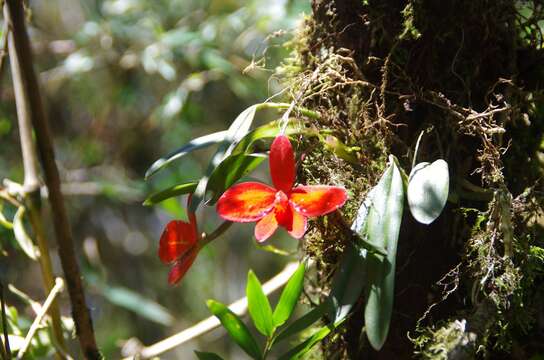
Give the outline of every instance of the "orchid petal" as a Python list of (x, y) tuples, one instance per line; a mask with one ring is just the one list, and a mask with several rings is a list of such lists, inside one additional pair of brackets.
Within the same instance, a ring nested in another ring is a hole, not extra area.
[(190, 251), (183, 256), (179, 261), (177, 261), (171, 269), (168, 275), (168, 282), (170, 285), (174, 285), (178, 283), (182, 279), (193, 263), (196, 258), (198, 251), (196, 247), (193, 247)]
[(159, 250), (158, 254), (160, 259), (165, 263), (171, 263), (177, 260), (181, 256), (197, 242), (197, 231), (195, 225), (183, 221), (175, 220), (169, 222), (165, 228), (161, 236), (159, 246)]
[(297, 211), (291, 206), (292, 210), (292, 223), (290, 231), (289, 229), (288, 231), (291, 236), (297, 239), (299, 239), (303, 237), (306, 231), (307, 227), (307, 220), (306, 216), (303, 215)]
[(255, 182), (246, 182), (235, 185), (227, 190), (219, 199), (217, 205), (217, 212), (223, 218), (230, 221), (239, 222), (251, 222), (261, 219), (273, 209), (275, 200), (276, 190), (264, 184)]
[(305, 216), (310, 217), (321, 216), (336, 210), (346, 202), (347, 198), (347, 193), (345, 189), (341, 187), (316, 185), (318, 186), (299, 186), (293, 190), (290, 196), (290, 200), (295, 210)]
[(269, 238), (275, 232), (278, 227), (278, 223), (276, 219), (275, 213), (273, 211), (258, 221), (255, 228), (255, 236), (258, 242), (263, 242)]
[(269, 158), (270, 172), (273, 184), (277, 189), (287, 193), (291, 191), (295, 180), (295, 160), (293, 150), (289, 140), (284, 134), (276, 137), (271, 145)]

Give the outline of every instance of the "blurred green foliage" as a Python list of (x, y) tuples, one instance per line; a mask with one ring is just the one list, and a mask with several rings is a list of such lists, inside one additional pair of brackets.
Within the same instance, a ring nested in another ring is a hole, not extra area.
[[(48, 115), (55, 137), (56, 153), (74, 233), (88, 291), (88, 297), (100, 347), (107, 358), (118, 358), (125, 341), (132, 338), (149, 345), (207, 316), (205, 298), (219, 298), (228, 302), (243, 296), (246, 272), (251, 266), (262, 279), (270, 278), (286, 262), (284, 257), (256, 248), (250, 226), (234, 226), (224, 237), (202, 251), (192, 268), (179, 287), (169, 289), (166, 279), (168, 268), (163, 266), (156, 255), (159, 237), (165, 223), (174, 217), (184, 218), (183, 202), (172, 198), (155, 207), (143, 207), (141, 203), (149, 192), (200, 177), (211, 152), (196, 153), (163, 171), (148, 184), (143, 182), (144, 173), (153, 161), (195, 137), (226, 128), (241, 110), (278, 92), (282, 85), (270, 75), (288, 51), (282, 45), (290, 36), (303, 11), (309, 12), (309, 3), (301, 0), (202, 0), (50, 0), (29, 2), (28, 17), (36, 67), (39, 72)], [(13, 93), (9, 74), (6, 70), (2, 77), (0, 112), (0, 177), (22, 183), (23, 175)], [(15, 284), (32, 298), (41, 302), (45, 299), (39, 278), (39, 267), (18, 249), (11, 230), (0, 226), (0, 276), (3, 282)], [(214, 348), (235, 357), (240, 354), (223, 338), (207, 336), (168, 354), (164, 358), (190, 357), (194, 348)], [(35, 314), (16, 295), (6, 292), (8, 303), (19, 308), (19, 320), (31, 321)], [(219, 221), (212, 209), (199, 215), (202, 231), (211, 230)], [(273, 241), (275, 247), (293, 251), (298, 244), (278, 235)], [(1, 209), (7, 220), (12, 221), (16, 209), (5, 203)], [(69, 315), (68, 295), (62, 294), (62, 314)], [(55, 244), (46, 206), (45, 211), (50, 242)], [(55, 272), (62, 273), (54, 255)]]

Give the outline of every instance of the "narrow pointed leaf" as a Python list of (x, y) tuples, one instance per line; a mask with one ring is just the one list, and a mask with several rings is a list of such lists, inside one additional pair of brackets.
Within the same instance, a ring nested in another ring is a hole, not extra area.
[(248, 132), (254, 119), (257, 108), (257, 105), (253, 105), (241, 112), (233, 122), (227, 131), (218, 149), (213, 156), (209, 164), (205, 174), (200, 180), (189, 205), (190, 211), (195, 212), (200, 203), (204, 200), (206, 194), (209, 178), (218, 165), (228, 156), (229, 156), (236, 145)]
[(275, 328), (272, 315), (272, 311), (268, 299), (264, 293), (260, 282), (251, 269), (248, 273), (248, 277), (246, 291), (248, 302), (248, 309), (254, 324), (258, 331), (267, 337), (271, 337)]
[(279, 360), (295, 360), (301, 358), (312, 349), (312, 347), (316, 345), (331, 333), (331, 331), (341, 324), (341, 322), (336, 323), (322, 327), (311, 336), (303, 342), (292, 349), (286, 353), (279, 357)]
[(301, 317), (290, 324), (285, 328), (274, 338), (273, 342), (274, 344), (282, 341), (308, 328), (313, 324), (319, 320), (320, 320), (330, 307), (328, 300), (325, 301), (325, 302), (314, 308)]
[(27, 233), (24, 224), (24, 220), (25, 208), (21, 206), (17, 210), (13, 220), (13, 228), (14, 236), (19, 245), (28, 257), (34, 260), (37, 260), (40, 254), (38, 248), (34, 244), (32, 240)]
[(447, 201), (449, 190), (449, 173), (447, 161), (440, 159), (430, 164), (425, 162), (417, 164), (413, 169), (410, 175), (408, 185), (407, 195), (410, 211), (416, 220), (423, 224), (430, 224), (440, 215)]
[(365, 327), (369, 341), (372, 347), (377, 350), (381, 349), (387, 337), (392, 311), (394, 295), (394, 282), (397, 245), (402, 217), (404, 201), (404, 189), (402, 176), (394, 156), (390, 156), (390, 164), (376, 186), (372, 191), (369, 201), (370, 205), (365, 223), (367, 241), (377, 247), (386, 249), (387, 257), (372, 253), (367, 253), (367, 302), (365, 308)]
[(147, 171), (146, 170), (145, 179), (147, 179), (174, 161), (179, 159), (191, 152), (195, 150), (207, 147), (222, 142), (227, 134), (227, 131), (220, 131), (200, 137), (192, 140), (188, 143), (170, 153), (164, 157), (159, 159), (153, 163)]
[(219, 302), (212, 300), (208, 300), (207, 305), (209, 309), (220, 321), (233, 341), (241, 347), (248, 355), (254, 359), (261, 359), (262, 357), (259, 347), (246, 326), (236, 314), (229, 310), (227, 306)]
[(266, 159), (266, 155), (260, 154), (236, 154), (228, 157), (220, 163), (218, 167), (214, 170), (209, 179), (207, 185), (207, 191), (213, 194), (208, 203), (210, 205), (215, 204), (221, 195), (231, 186), (242, 177), (246, 175), (252, 171)]
[(301, 263), (289, 280), (283, 290), (278, 303), (274, 309), (273, 318), (275, 326), (278, 327), (285, 323), (289, 318), (295, 308), (303, 288), (305, 269), (304, 263)]
[(199, 360), (223, 360), (223, 358), (216, 354), (215, 353), (207, 352), (194, 351), (195, 353), (195, 354)]
[(186, 194), (192, 193), (196, 188), (197, 182), (187, 182), (189, 183), (178, 184), (161, 191), (156, 192), (150, 195), (143, 203), (144, 206), (149, 206), (154, 205), (170, 198)]

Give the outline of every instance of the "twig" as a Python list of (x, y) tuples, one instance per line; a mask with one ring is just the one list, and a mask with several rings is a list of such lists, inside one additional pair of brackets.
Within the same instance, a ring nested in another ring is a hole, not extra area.
[(43, 319), (50, 307), (53, 303), (57, 295), (63, 290), (64, 286), (64, 281), (60, 278), (56, 278), (55, 285), (49, 294), (44, 303), (39, 314), (35, 318), (24, 340), (24, 342), (17, 355), (17, 360), (22, 359), (29, 346), (32, 339), (39, 327)]
[(91, 318), (86, 303), (79, 267), (77, 261), (70, 227), (67, 216), (63, 198), (60, 188), (60, 177), (55, 161), (55, 156), (48, 122), (45, 117), (42, 101), (39, 90), (39, 86), (33, 66), (30, 43), (25, 25), (25, 15), (22, 1), (16, 0), (6, 0), (5, 4), (6, 14), (5, 18), (9, 24), (16, 54), (20, 65), (23, 81), (23, 85), (28, 94), (33, 94), (29, 98), (29, 112), (35, 133), (36, 141), (41, 164), (44, 172), (46, 185), (49, 192), (49, 199), (58, 246), (59, 254), (72, 306), (72, 311), (77, 333), (84, 357), (88, 359), (100, 359), (100, 354), (97, 348)]
[(11, 351), (9, 341), (9, 337), (7, 327), (7, 322), (5, 304), (3, 283), (0, 283), (0, 296), (2, 323), (4, 342), (2, 345), (2, 359), (11, 359)]
[[(171, 350), (220, 326), (220, 322), (214, 315), (201, 321), (193, 326), (154, 344), (143, 348), (136, 354), (125, 358), (124, 360), (139, 359), (145, 359), (152, 358)], [(286, 265), (283, 270), (263, 285), (263, 292), (268, 295), (274, 292), (283, 286), (297, 269), (298, 263), (294, 262)], [(246, 314), (248, 308), (247, 297), (243, 297), (229, 305), (229, 309), (239, 316)]]
[[(48, 242), (45, 234), (41, 210), (40, 187), (40, 181), (38, 175), (36, 148), (32, 136), (30, 101), (31, 94), (24, 85), (23, 72), (20, 65), (20, 58), (16, 51), (13, 35), (6, 20), (7, 40), (16, 105), (24, 172), (24, 183), (21, 193), (24, 203), (28, 211), (29, 217), (40, 252), (39, 261), (46, 295), (54, 287), (54, 278)], [(64, 341), (59, 308), (57, 302), (53, 302), (50, 313), (53, 337), (65, 353)], [(4, 8), (5, 19), (8, 19), (7, 8)], [(61, 354), (57, 354), (58, 359), (64, 358)]]

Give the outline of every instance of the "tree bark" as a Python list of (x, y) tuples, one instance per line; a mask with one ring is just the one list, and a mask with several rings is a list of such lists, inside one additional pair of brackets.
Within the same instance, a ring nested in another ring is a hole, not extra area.
[[(491, 358), (527, 358), (543, 349), (538, 343), (544, 325), (531, 320), (532, 312), (543, 314), (537, 294), (542, 275), (536, 275), (526, 263), (535, 260), (528, 249), (543, 247), (541, 226), (535, 222), (535, 216), (541, 210), (542, 198), (537, 180), (543, 175), (537, 160), (543, 130), (543, 112), (533, 110), (543, 105), (541, 89), (544, 77), (535, 66), (543, 60), (542, 41), (532, 23), (543, 19), (541, 6), (534, 2), (535, 10), (530, 21), (520, 15), (515, 1), (348, 0), (313, 0), (313, 15), (306, 20), (295, 42), (295, 62), (303, 70), (291, 75), (293, 93), (304, 92), (300, 105), (321, 112), (321, 119), (314, 126), (331, 129), (347, 146), (361, 146), (361, 168), (354, 168), (309, 145), (301, 176), (322, 183), (342, 181), (353, 194), (342, 215), (350, 222), (368, 190), (377, 182), (388, 154), (395, 154), (409, 174), (417, 137), (424, 132), (417, 161), (447, 160), (450, 168), (450, 200), (442, 215), (430, 226), (420, 225), (406, 210), (401, 229), (397, 259), (396, 294), (390, 333), (384, 348), (379, 352), (372, 350), (360, 335), (363, 323), (359, 307), (335, 339), (324, 344), (324, 352), (331, 357), (376, 359), (411, 358), (416, 351), (421, 357), (430, 358), (444, 354), (452, 358), (474, 357), (480, 345), (480, 353)], [(321, 265), (320, 280), (328, 279), (338, 260), (342, 242), (330, 222), (315, 221), (304, 249)], [(524, 325), (534, 331), (532, 336), (524, 336)], [(498, 323), (511, 325), (506, 329), (499, 329)], [(450, 334), (456, 340), (447, 344), (446, 339)]]

